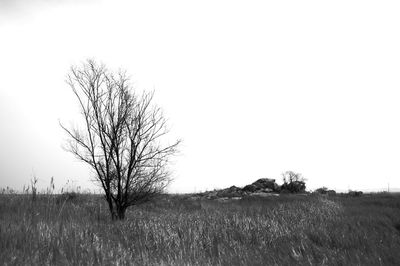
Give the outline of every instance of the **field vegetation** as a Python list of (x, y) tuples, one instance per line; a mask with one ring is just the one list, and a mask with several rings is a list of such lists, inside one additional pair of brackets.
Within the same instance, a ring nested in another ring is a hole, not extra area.
[(112, 222), (106, 202), (101, 196), (69, 193), (62, 195), (37, 195), (34, 199), (30, 193), (25, 195), (9, 194), (0, 195), (0, 265), (7, 265), (400, 265), (400, 195), (389, 194), (364, 195), (359, 197), (308, 195), (283, 195), (259, 198), (253, 197), (221, 202), (214, 200), (201, 199), (195, 200), (183, 195), (162, 195), (155, 201), (128, 209), (125, 220)]

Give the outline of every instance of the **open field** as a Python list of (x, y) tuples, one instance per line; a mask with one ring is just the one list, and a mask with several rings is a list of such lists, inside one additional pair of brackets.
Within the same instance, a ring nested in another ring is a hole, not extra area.
[(164, 196), (154, 203), (149, 203), (129, 210), (125, 221), (111, 222), (106, 206), (99, 196), (89, 195), (79, 195), (71, 198), (51, 195), (40, 196), (34, 201), (27, 195), (0, 195), (0, 265), (190, 265), (400, 265), (400, 195), (379, 194), (352, 198), (341, 196), (332, 197), (289, 195), (265, 198), (253, 198), (223, 202), (208, 200), (190, 200), (182, 196)]

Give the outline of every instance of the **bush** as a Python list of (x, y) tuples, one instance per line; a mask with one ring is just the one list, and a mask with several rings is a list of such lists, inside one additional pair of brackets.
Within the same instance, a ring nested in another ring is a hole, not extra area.
[(306, 187), (305, 183), (306, 179), (299, 173), (296, 173), (292, 171), (286, 171), (286, 172), (282, 174), (283, 184), (281, 187), (281, 190), (287, 190), (293, 193), (305, 192)]
[(358, 197), (364, 194), (363, 193), (362, 191), (351, 191), (351, 189), (348, 193), (349, 196)]
[(322, 187), (317, 189), (313, 192), (320, 194), (327, 194), (328, 188), (326, 187)]
[(291, 193), (296, 193), (305, 192), (306, 186), (305, 187), (305, 182), (301, 181), (293, 181), (289, 183), (285, 183), (281, 186), (281, 190), (287, 190)]

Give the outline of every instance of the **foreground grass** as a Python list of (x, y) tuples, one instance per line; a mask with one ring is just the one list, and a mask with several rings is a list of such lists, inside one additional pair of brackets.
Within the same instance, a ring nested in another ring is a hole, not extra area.
[(178, 196), (167, 196), (154, 203), (143, 205), (132, 209), (128, 212), (126, 221), (111, 223), (106, 207), (98, 196), (81, 195), (71, 200), (53, 196), (40, 196), (33, 202), (29, 196), (15, 195), (0, 195), (0, 264), (5, 265), (182, 265), (369, 265), (400, 265), (400, 197), (392, 195), (367, 196), (359, 198), (300, 196), (284, 196), (261, 199), (246, 199), (228, 202), (219, 202), (203, 200), (194, 201)]

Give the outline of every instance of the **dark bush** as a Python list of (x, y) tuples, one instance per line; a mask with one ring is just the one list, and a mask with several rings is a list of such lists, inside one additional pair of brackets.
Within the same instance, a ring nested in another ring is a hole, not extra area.
[(362, 191), (349, 191), (348, 194), (349, 196), (358, 197), (364, 194), (363, 193)]
[(329, 195), (336, 195), (336, 191), (334, 190), (328, 190), (327, 193)]
[[(291, 193), (296, 193), (305, 192), (306, 186), (305, 187), (305, 182), (301, 181), (293, 181), (289, 183), (285, 183), (281, 186), (281, 190), (287, 190)], [(282, 194), (282, 191), (281, 192)]]
[(324, 187), (322, 187), (317, 189), (313, 192), (320, 194), (327, 194), (328, 190), (328, 188)]
[(283, 188), (282, 188), (280, 192), (282, 194), (288, 194), (292, 192), (287, 189)]

